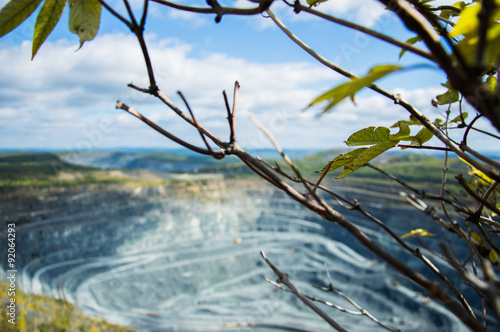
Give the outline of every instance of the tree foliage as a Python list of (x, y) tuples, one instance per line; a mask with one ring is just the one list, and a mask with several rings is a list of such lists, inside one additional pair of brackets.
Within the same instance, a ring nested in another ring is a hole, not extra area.
[[(253, 8), (222, 7), (217, 0), (208, 0), (206, 6), (194, 7), (163, 0), (145, 0), (142, 15), (139, 19), (132, 11), (128, 0), (123, 0), (129, 17), (121, 15), (104, 0), (79, 0), (68, 2), (60, 0), (45, 0), (36, 20), (32, 57), (36, 53), (61, 17), (62, 9), (67, 2), (70, 8), (69, 30), (80, 36), (80, 45), (94, 38), (99, 29), (101, 5), (129, 28), (139, 41), (149, 79), (149, 87), (128, 86), (157, 98), (194, 128), (203, 139), (205, 147), (198, 147), (172, 134), (121, 101), (115, 106), (129, 113), (169, 139), (193, 151), (220, 159), (227, 155), (236, 155), (254, 172), (296, 201), (326, 220), (345, 228), (353, 237), (403, 276), (417, 285), (431, 297), (439, 301), (471, 330), (482, 331), (488, 329), (486, 317), (490, 312), (500, 318), (500, 285), (497, 281), (500, 225), (497, 217), (500, 213), (498, 182), (500, 178), (500, 163), (471, 148), (468, 142), (470, 132), (474, 131), (498, 140), (498, 132), (492, 133), (477, 127), (477, 119), (486, 118), (496, 131), (500, 131), (500, 89), (497, 83), (500, 63), (500, 0), (460, 2), (450, 6), (441, 6), (430, 0), (377, 0), (416, 35), (406, 41), (396, 40), (387, 31), (380, 32), (320, 11), (325, 0), (307, 0), (306, 6), (299, 1), (284, 1), (296, 14), (312, 15), (366, 34), (397, 47), (394, 52), (401, 57), (410, 52), (437, 66), (448, 80), (442, 84), (448, 90), (429, 102), (446, 114), (444, 118), (432, 119), (402, 97), (376, 85), (380, 79), (406, 69), (397, 64), (373, 65), (365, 76), (359, 77), (327, 60), (294, 35), (272, 12), (273, 0), (252, 1)], [(227, 141), (215, 135), (198, 122), (183, 96), (187, 113), (169, 99), (158, 87), (143, 33), (150, 2), (179, 10), (214, 15), (217, 23), (226, 15), (257, 15), (265, 12), (288, 37), (322, 64), (349, 79), (315, 98), (309, 105), (326, 103), (323, 112), (330, 112), (339, 107), (341, 101), (349, 97), (354, 103), (356, 93), (366, 87), (401, 106), (409, 115), (404, 119), (395, 119), (393, 127), (372, 126), (358, 130), (344, 142), (353, 149), (330, 160), (313, 180), (307, 179), (268, 133), (262, 128), (282, 155), (288, 171), (278, 164), (270, 165), (252, 156), (237, 144), (235, 126), (239, 83), (235, 84), (232, 108), (224, 91), (230, 137)], [(346, 177), (362, 167), (371, 167), (400, 184), (408, 203), (434, 220), (444, 232), (452, 234), (469, 249), (469, 255), (461, 256), (453, 252), (453, 244), (442, 237), (440, 251), (430, 249), (424, 254), (419, 245), (407, 242), (407, 238), (441, 237), (422, 228), (413, 229), (402, 235), (395, 234), (384, 222), (371, 215), (356, 201), (350, 201), (322, 184), (329, 172), (344, 167), (339, 178)], [(372, 159), (393, 148), (442, 150), (445, 154), (440, 195), (432, 195), (370, 164)], [(333, 198), (346, 207), (357, 211), (374, 223), (400, 247), (410, 253), (425, 266), (428, 272), (425, 276), (380, 246), (354, 223), (326, 202), (325, 197)], [(40, 0), (11, 0), (0, 12), (0, 36), (7, 34), (33, 13), (40, 4)], [(263, 253), (264, 259), (279, 277), (279, 281), (337, 330), (344, 329), (303, 296)], [(462, 286), (451, 281), (456, 275), (473, 290), (484, 307), (481, 313), (474, 312), (460, 290)], [(454, 155), (460, 157), (469, 167), (468, 180), (462, 174), (451, 180), (447, 176), (448, 159)], [(434, 260), (443, 260), (454, 269), (453, 275), (446, 275), (435, 266)], [(463, 139), (457, 142), (448, 134), (451, 130), (461, 131)], [(450, 183), (462, 190), (452, 193)], [(297, 190), (294, 182), (302, 185), (304, 191)], [(466, 103), (472, 111), (465, 112)]]

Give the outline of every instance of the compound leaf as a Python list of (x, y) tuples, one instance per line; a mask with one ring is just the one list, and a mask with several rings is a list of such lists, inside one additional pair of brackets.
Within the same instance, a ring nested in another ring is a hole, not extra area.
[(0, 11), (0, 37), (5, 35), (14, 29), (18, 26), (25, 20), (34, 12), (41, 2), (41, 0), (10, 0)]
[(32, 50), (32, 60), (43, 43), (52, 31), (59, 20), (62, 14), (67, 1), (65, 0), (46, 0), (43, 5), (37, 17), (35, 25), (33, 41)]

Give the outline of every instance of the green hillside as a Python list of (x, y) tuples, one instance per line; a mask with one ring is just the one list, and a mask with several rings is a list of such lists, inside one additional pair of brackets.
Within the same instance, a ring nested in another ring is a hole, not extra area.
[(49, 153), (8, 153), (6, 154), (0, 154), (0, 178), (4, 179), (7, 178), (20, 178), (28, 176), (51, 176), (63, 170), (82, 171), (90, 170), (93, 168), (79, 166), (70, 164), (61, 160), (57, 155)]
[(79, 311), (66, 301), (58, 300), (44, 296), (26, 294), (18, 288), (15, 289), (15, 296), (12, 297), (16, 302), (15, 321), (10, 317), (7, 305), (9, 305), (11, 298), (8, 294), (9, 292), (9, 287), (5, 282), (0, 282), (0, 310), (2, 319), (0, 319), (0, 331), (11, 332), (98, 332), (123, 332), (136, 331), (132, 329), (110, 324), (102, 320), (94, 319), (86, 317)]
[(117, 178), (107, 177), (106, 172), (90, 167), (81, 166), (68, 163), (60, 159), (57, 155), (50, 153), (6, 153), (0, 155), (0, 192), (20, 187), (35, 187), (40, 188), (56, 186), (66, 186), (89, 183), (95, 183), (124, 181), (123, 179)]

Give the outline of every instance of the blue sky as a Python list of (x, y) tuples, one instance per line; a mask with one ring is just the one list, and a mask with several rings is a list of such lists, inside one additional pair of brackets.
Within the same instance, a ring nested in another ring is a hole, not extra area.
[[(214, 16), (184, 13), (152, 3), (146, 27), (147, 40), (160, 89), (182, 107), (176, 92), (181, 90), (189, 101), (200, 123), (225, 138), (228, 134), (222, 89), (232, 96), (234, 80), (241, 83), (237, 129), (239, 144), (250, 149), (272, 146), (249, 119), (253, 116), (261, 121), (283, 147), (324, 149), (346, 146), (342, 143), (351, 133), (368, 126), (392, 125), (397, 120), (409, 117), (404, 110), (370, 91), (363, 91), (356, 96), (356, 105), (349, 101), (342, 102), (332, 113), (318, 117), (319, 108), (306, 109), (307, 104), (321, 93), (346, 80), (317, 62), (286, 37), (267, 17), (224, 17), (219, 25), (214, 22)], [(155, 99), (127, 88), (126, 84), (132, 82), (142, 86), (147, 86), (146, 71), (137, 42), (121, 22), (112, 17), (104, 10), (98, 36), (78, 50), (78, 37), (70, 33), (67, 28), (68, 14), (67, 8), (57, 27), (39, 51), (34, 61), (30, 61), (31, 45), (35, 15), (8, 35), (0, 39), (0, 61), (2, 68), (0, 79), (0, 148), (36, 148), (74, 150), (87, 150), (126, 147), (170, 148), (176, 146), (129, 115), (113, 108), (118, 98), (179, 136), (195, 144), (201, 144), (198, 133), (186, 125)], [(315, 19), (306, 12), (296, 16), (290, 8), (277, 1), (271, 9), (292, 31), (326, 58), (359, 75), (365, 74), (371, 66), (383, 63), (397, 63), (407, 67), (416, 64), (429, 64), (423, 59), (408, 53), (399, 61), (399, 49), (342, 27)], [(439, 85), (446, 80), (439, 71), (430, 66), (419, 70), (403, 71), (380, 81), (380, 85), (401, 95), (431, 117), (438, 117), (443, 110), (432, 108), (430, 99), (446, 90)], [(375, 1), (330, 1), (317, 8), (328, 13), (369, 26), (404, 41), (413, 35)], [(494, 150), (495, 146), (487, 140), (475, 138), (476, 148)], [(250, 1), (220, 1), (224, 5), (251, 6)], [(123, 13), (122, 1), (110, 1), (113, 7)], [(133, 0), (131, 5), (139, 14), (143, 3)], [(205, 5), (205, 1), (178, 1), (187, 4)], [(490, 129), (486, 122), (483, 128)]]

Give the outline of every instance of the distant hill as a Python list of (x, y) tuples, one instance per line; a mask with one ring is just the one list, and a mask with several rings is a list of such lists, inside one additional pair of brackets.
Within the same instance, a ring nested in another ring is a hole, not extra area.
[[(229, 156), (221, 160), (216, 160), (209, 156), (203, 156), (194, 154), (189, 151), (175, 151), (175, 152), (165, 151), (139, 151), (135, 152), (113, 151), (72, 152), (58, 153), (20, 153), (12, 152), (0, 154), (0, 184), (5, 185), (8, 181), (17, 180), (28, 177), (47, 178), (57, 176), (59, 172), (87, 172), (104, 169), (139, 170), (148, 169), (153, 171), (171, 173), (222, 173), (226, 178), (247, 177), (255, 176), (251, 170), (234, 156)], [(373, 164), (405, 181), (431, 182), (438, 183), (442, 180), (444, 160), (442, 154), (420, 154), (409, 151), (395, 151), (386, 153), (373, 160)], [(337, 149), (318, 152), (307, 150), (292, 150), (286, 152), (300, 169), (304, 176), (314, 178), (314, 171), (321, 170), (331, 160), (341, 153), (348, 151)], [(289, 170), (275, 150), (256, 150), (251, 153), (272, 164), (278, 162), (284, 169)], [(457, 158), (450, 158), (448, 162), (448, 178), (452, 178), (459, 173), (467, 174), (467, 166)], [(385, 178), (383, 175), (367, 167), (363, 167), (351, 175), (350, 178), (368, 178), (372, 179)], [(329, 178), (333, 178), (340, 173), (341, 169), (332, 172)]]
[[(237, 163), (238, 159), (234, 156), (228, 156), (221, 160), (217, 160), (210, 156), (195, 154), (188, 150), (180, 150), (176, 149), (163, 151), (159, 150), (147, 151), (98, 151), (62, 153), (58, 154), (61, 159), (69, 163), (94, 167), (102, 169), (149, 169), (164, 172), (197, 172), (206, 167)], [(265, 149), (257, 149), (250, 152), (264, 159), (275, 159), (279, 158), (279, 154), (275, 150)], [(313, 150), (290, 150), (291, 156), (301, 158), (315, 151)]]
[(33, 153), (12, 152), (8, 153), (0, 154), (0, 178), (10, 178), (10, 179), (36, 175), (37, 176), (47, 176), (54, 175), (61, 170), (86, 171), (93, 169), (94, 168), (72, 164), (60, 159), (57, 155), (50, 153)]
[[(419, 154), (408, 151), (387, 152), (372, 161), (373, 164), (387, 172), (405, 181), (414, 182), (426, 182), (439, 183), (442, 181), (444, 161), (442, 154)], [(304, 157), (293, 160), (294, 164), (300, 169), (302, 174), (306, 177), (310, 177), (314, 175), (314, 171), (320, 170), (326, 166), (328, 162), (340, 154), (346, 153), (348, 150), (334, 149), (310, 154)], [(224, 164), (207, 166), (199, 170), (200, 172), (215, 173), (223, 173), (226, 177), (253, 176), (253, 172), (243, 163), (239, 162), (232, 164)], [(467, 165), (457, 158), (449, 158), (448, 163), (448, 177), (452, 178), (460, 173), (467, 174)], [(351, 178), (360, 178), (381, 179), (386, 178), (384, 175), (368, 167), (362, 167), (348, 177)], [(275, 158), (284, 171), (289, 172), (289, 168), (279, 159)], [(339, 175), (343, 168), (341, 168), (332, 172), (328, 177), (333, 178)]]

